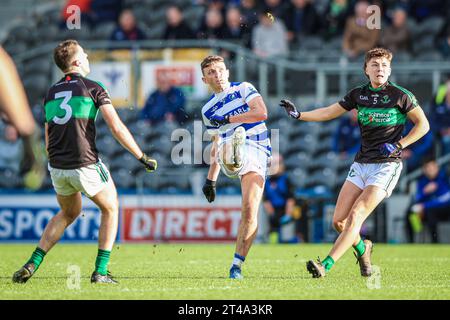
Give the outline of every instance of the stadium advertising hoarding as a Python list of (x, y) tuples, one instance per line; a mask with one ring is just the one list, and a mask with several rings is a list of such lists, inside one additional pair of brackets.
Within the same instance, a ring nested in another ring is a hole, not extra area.
[[(240, 215), (240, 196), (224, 196), (214, 205), (210, 205), (202, 197), (190, 196), (145, 196), (127, 195), (119, 197), (120, 205), (120, 215), (118, 240), (123, 242), (170, 241), (232, 241), (236, 238)], [(49, 195), (1, 195), (0, 200), (0, 241), (12, 242), (19, 241), (38, 241), (47, 223), (59, 210), (55, 196)], [(83, 198), (83, 212), (65, 232), (62, 241), (77, 242), (97, 242), (101, 215), (98, 209), (88, 200)]]
[(172, 62), (168, 63), (163, 61), (157, 61), (153, 62), (143, 62), (141, 72), (142, 75), (141, 88), (142, 95), (140, 100), (143, 101), (156, 89), (158, 77), (162, 75), (167, 77), (172, 85), (180, 88), (188, 96), (195, 98), (203, 98), (208, 95), (208, 90), (202, 81), (202, 74), (199, 66), (200, 62), (194, 61), (196, 62)]
[[(45, 227), (52, 217), (58, 213), (59, 209), (56, 199), (57, 197), (44, 195), (37, 196), (3, 195), (0, 198), (0, 241), (38, 241)], [(74, 223), (67, 228), (61, 240), (64, 241), (97, 241), (100, 222), (100, 214), (98, 209), (85, 200), (82, 213)]]
[(235, 241), (241, 213), (241, 196), (224, 196), (216, 200), (214, 204), (208, 204), (202, 196), (160, 196), (142, 198), (125, 196), (123, 198), (121, 226), (121, 240), (128, 242), (157, 241)]
[(140, 66), (140, 86), (138, 92), (138, 97), (139, 105), (143, 105), (150, 93), (156, 89), (158, 76), (163, 75), (167, 77), (172, 85), (180, 88), (188, 98), (204, 99), (208, 94), (208, 89), (202, 81), (202, 74), (200, 64), (204, 58), (213, 52), (207, 48), (179, 48), (177, 49), (167, 48), (162, 50), (140, 50), (139, 54)]
[(114, 105), (120, 106), (129, 105), (133, 94), (132, 87), (128, 84), (132, 83), (131, 70), (131, 66), (129, 62), (113, 61), (115, 62), (95, 62), (90, 64), (91, 71), (89, 78), (98, 80), (105, 86), (109, 94)]
[(147, 207), (143, 208), (127, 208), (123, 210), (123, 217), (122, 221), (123, 233), (123, 241), (196, 241), (233, 241), (236, 237), (241, 213), (239, 208), (224, 208), (186, 207), (182, 208), (170, 207), (161, 208), (157, 207)]

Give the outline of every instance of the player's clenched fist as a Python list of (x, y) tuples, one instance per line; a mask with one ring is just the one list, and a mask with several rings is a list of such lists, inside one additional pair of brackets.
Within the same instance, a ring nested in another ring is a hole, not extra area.
[(216, 182), (208, 179), (206, 179), (206, 181), (202, 189), (205, 196), (209, 203), (213, 202), (215, 200), (216, 190)]
[(149, 157), (144, 153), (142, 157), (138, 160), (144, 165), (145, 169), (149, 172), (152, 172), (156, 170), (157, 168), (157, 162), (156, 160)]
[(214, 114), (210, 119), (211, 124), (216, 127), (219, 127), (226, 124), (230, 123), (229, 116), (230, 115), (227, 115), (223, 116)]
[(301, 115), (301, 114), (296, 108), (294, 103), (288, 100), (284, 99), (280, 101), (280, 107), (284, 108), (288, 114), (290, 116), (295, 119), (299, 119)]
[(400, 157), (402, 149), (403, 149), (402, 145), (398, 142), (393, 144), (388, 143), (384, 143), (380, 148), (381, 153), (385, 156), (388, 157)]

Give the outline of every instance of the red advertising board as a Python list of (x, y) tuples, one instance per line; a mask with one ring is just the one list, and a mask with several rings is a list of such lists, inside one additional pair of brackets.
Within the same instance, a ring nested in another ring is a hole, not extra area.
[(217, 207), (213, 208), (199, 207), (146, 207), (142, 208), (134, 207), (124, 207), (122, 213), (122, 228), (121, 237), (122, 241), (130, 241), (134, 242), (145, 241), (234, 241), (236, 237), (241, 215), (241, 208), (237, 207)]
[(195, 70), (193, 66), (176, 66), (170, 67), (162, 66), (158, 66), (155, 71), (156, 71), (156, 79), (161, 74), (169, 78), (171, 84), (175, 86), (194, 86), (195, 76)]

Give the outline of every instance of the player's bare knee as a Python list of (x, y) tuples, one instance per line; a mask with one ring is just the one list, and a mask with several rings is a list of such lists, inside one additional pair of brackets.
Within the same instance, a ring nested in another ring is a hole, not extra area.
[(114, 215), (118, 214), (119, 208), (119, 206), (118, 199), (113, 200), (109, 201), (100, 208), (103, 215)]
[(342, 220), (333, 220), (333, 225), (335, 230), (339, 232), (342, 232), (344, 230), (346, 223), (346, 219)]
[(118, 214), (119, 209), (118, 204), (111, 204), (102, 210), (102, 214), (103, 213), (111, 215), (115, 215)]
[(70, 224), (78, 217), (81, 212), (82, 211), (78, 210), (69, 209), (67, 210), (61, 210), (61, 214), (63, 215), (65, 220)]

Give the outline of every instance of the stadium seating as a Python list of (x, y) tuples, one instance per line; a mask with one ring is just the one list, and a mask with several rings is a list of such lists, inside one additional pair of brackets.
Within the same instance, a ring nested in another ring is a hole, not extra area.
[[(296, 187), (301, 188), (321, 185), (332, 190), (340, 185), (345, 178), (352, 159), (342, 160), (331, 152), (331, 140), (337, 123), (332, 121), (327, 123), (298, 123), (288, 118), (285, 112), (278, 107), (279, 97), (265, 97), (269, 112), (267, 123), (269, 130), (279, 129), (278, 141), (277, 150), (284, 155), (289, 173)], [(150, 124), (139, 119), (139, 109), (125, 108), (118, 109), (119, 115), (145, 151), (149, 153), (159, 161), (159, 167), (180, 170), (178, 175), (165, 174), (146, 176), (143, 181), (144, 187), (159, 191), (164, 190), (168, 192), (187, 191), (191, 188), (188, 176), (194, 172), (206, 174), (204, 165), (192, 166), (174, 166), (171, 160), (171, 150), (176, 143), (169, 140), (176, 127), (173, 123)], [(60, 8), (56, 5), (33, 13), (29, 18), (9, 29), (7, 36), (2, 45), (13, 57), (23, 53), (38, 45), (53, 43), (66, 38), (73, 38), (81, 40), (107, 40), (116, 26), (111, 22), (103, 23), (93, 28), (86, 26), (79, 30), (60, 29)], [(113, 137), (103, 120), (97, 118), (97, 145), (103, 160), (108, 164), (119, 188), (136, 188), (139, 182), (133, 175), (141, 175), (142, 167)], [(413, 59), (420, 61), (441, 61), (442, 57), (434, 48), (432, 41), (445, 22), (442, 18), (433, 17), (419, 24), (410, 19), (408, 23), (413, 33), (413, 51), (396, 53), (394, 60), (400, 62), (407, 62)], [(292, 60), (307, 63), (338, 63), (343, 57), (341, 50), (342, 37), (337, 37), (326, 41), (316, 36), (301, 37), (297, 46), (293, 46), (289, 56)], [(31, 104), (42, 103), (42, 99), (52, 80), (52, 62), (48, 55), (26, 60), (18, 65), (19, 72), (22, 77)], [(149, 39), (159, 39), (165, 28), (165, 11), (170, 2), (159, 0), (124, 0), (124, 5), (131, 8), (135, 15), (139, 24)], [(315, 91), (316, 84), (315, 73), (291, 71), (285, 74), (285, 91), (296, 94), (297, 99), (290, 98), (304, 110), (308, 110), (318, 107), (317, 104), (305, 102), (304, 93)], [(401, 73), (397, 74), (394, 69), (394, 78), (415, 92), (420, 97), (426, 95), (432, 80), (428, 75)], [(195, 5), (189, 0), (170, 1), (177, 4), (182, 8), (185, 19), (195, 31), (198, 27), (205, 12), (205, 6)], [(189, 100), (187, 110), (191, 110), (187, 121), (180, 126), (193, 134), (193, 119), (199, 119), (198, 110), (192, 107), (200, 105), (203, 101)], [(0, 188), (13, 188), (22, 186), (21, 178), (10, 172), (1, 172)], [(228, 193), (239, 191), (239, 180), (219, 179), (218, 186)], [(349, 89), (367, 80), (359, 71), (358, 74), (349, 74)], [(339, 77), (330, 76), (327, 80), (328, 87), (333, 92), (339, 92)], [(323, 12), (327, 2), (326, 0), (315, 1), (318, 12)], [(43, 188), (51, 188), (51, 182), (47, 176)], [(247, 80), (252, 81), (252, 76), (257, 76), (256, 61), (253, 72)], [(247, 69), (252, 69), (252, 61), (245, 64)], [(362, 62), (361, 57), (357, 61)]]

